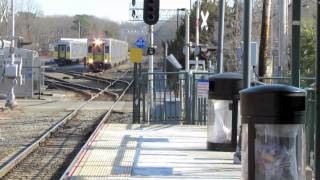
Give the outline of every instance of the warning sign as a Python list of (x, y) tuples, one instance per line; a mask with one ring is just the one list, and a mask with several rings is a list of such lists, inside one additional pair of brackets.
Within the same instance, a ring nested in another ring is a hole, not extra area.
[(209, 81), (207, 80), (198, 80), (197, 83), (197, 94), (198, 98), (208, 98), (209, 86)]
[(135, 63), (141, 63), (143, 60), (143, 50), (140, 48), (132, 48), (130, 51), (130, 62)]

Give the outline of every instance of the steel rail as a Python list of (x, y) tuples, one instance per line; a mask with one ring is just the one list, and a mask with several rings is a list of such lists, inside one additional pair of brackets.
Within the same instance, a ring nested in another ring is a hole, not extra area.
[(53, 72), (64, 74), (71, 75), (71, 76), (75, 76), (83, 78), (90, 80), (93, 80), (105, 83), (111, 84), (112, 82), (111, 83), (109, 79), (101, 79), (100, 77), (96, 76), (91, 77), (89, 76), (85, 76), (84, 73), (69, 71), (65, 71), (53, 70)]
[[(2, 165), (0, 171), (0, 179), (2, 178), (30, 154), (37, 148), (39, 147), (41, 143), (45, 142), (47, 138), (48, 138), (61, 127), (78, 114), (78, 113), (82, 108), (90, 103), (95, 99), (101, 95), (117, 82), (117, 80), (119, 80), (125, 76), (128, 72), (128, 71), (123, 74), (123, 75), (113, 82), (100, 92), (79, 106), (73, 111), (67, 115), (53, 126), (39, 138), (36, 140), (30, 145), (24, 149), (17, 153), (17, 155), (13, 157)], [(111, 114), (109, 113), (110, 109), (109, 109), (106, 115)], [(129, 89), (129, 88), (132, 83), (125, 89)], [(121, 98), (122, 96), (123, 98), (123, 92), (122, 94)], [(112, 105), (113, 109), (114, 105)], [(115, 103), (118, 102), (117, 100)]]
[(55, 82), (46, 80), (45, 82), (49, 84), (49, 86), (51, 85), (55, 85), (53, 86), (58, 87), (69, 90), (79, 93), (87, 97), (87, 98), (91, 98), (92, 96), (93, 95), (89, 92), (75, 87), (65, 84), (64, 84), (61, 82)]
[[(99, 92), (103, 90), (99, 88), (95, 88), (87, 86), (86, 86), (76, 83), (74, 83), (64, 80), (54, 77), (47, 75), (44, 76), (47, 78), (52, 79), (60, 82), (58, 83), (61, 84), (62, 84), (66, 86), (70, 86), (79, 88), (84, 89), (90, 90), (92, 91)], [(119, 96), (119, 95), (111, 91), (105, 91), (105, 94), (107, 94), (111, 96), (114, 96), (116, 100)]]

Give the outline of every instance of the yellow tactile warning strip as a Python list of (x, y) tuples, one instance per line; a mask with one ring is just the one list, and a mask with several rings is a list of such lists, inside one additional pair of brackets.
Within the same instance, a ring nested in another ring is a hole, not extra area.
[(241, 166), (232, 164), (233, 160), (233, 154), (229, 153), (211, 152), (206, 150), (206, 127), (202, 126), (186, 126), (164, 125), (151, 125), (149, 126), (143, 125), (108, 124), (103, 127), (91, 144), (83, 154), (80, 162), (76, 164), (71, 173), (69, 179), (126, 179), (130, 180), (137, 179), (212, 179), (217, 180), (224, 179), (240, 179)]

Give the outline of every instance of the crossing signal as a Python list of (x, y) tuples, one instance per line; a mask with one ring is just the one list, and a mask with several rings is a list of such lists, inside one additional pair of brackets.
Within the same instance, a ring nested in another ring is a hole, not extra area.
[(149, 25), (153, 25), (157, 23), (159, 19), (159, 9), (160, 4), (159, 0), (144, 0), (144, 9), (143, 18), (145, 23)]

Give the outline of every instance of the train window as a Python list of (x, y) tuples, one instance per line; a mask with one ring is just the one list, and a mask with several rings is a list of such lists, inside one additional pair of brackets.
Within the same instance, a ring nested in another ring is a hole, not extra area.
[(104, 50), (99, 46), (97, 46), (95, 49), (97, 53), (100, 53)]
[(109, 46), (105, 46), (105, 53), (110, 53), (110, 47)]
[(89, 46), (88, 48), (88, 52), (91, 53), (92, 53), (92, 46)]
[(56, 45), (54, 48), (55, 51), (58, 51), (58, 47)]
[(70, 47), (67, 47), (67, 51), (70, 52)]

